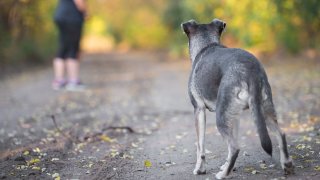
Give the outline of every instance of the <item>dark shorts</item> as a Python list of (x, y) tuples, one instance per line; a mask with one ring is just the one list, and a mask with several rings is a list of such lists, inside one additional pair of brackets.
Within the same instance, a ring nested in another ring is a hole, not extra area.
[(80, 48), (80, 42), (82, 31), (82, 29), (83, 23), (71, 23), (67, 22), (55, 21), (59, 31), (59, 47), (57, 55), (58, 58), (67, 59), (67, 58), (78, 59)]

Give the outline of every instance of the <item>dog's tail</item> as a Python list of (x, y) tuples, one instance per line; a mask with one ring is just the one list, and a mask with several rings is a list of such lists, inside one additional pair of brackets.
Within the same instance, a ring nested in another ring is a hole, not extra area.
[(253, 86), (252, 88), (251, 86), (251, 93), (249, 94), (253, 95), (249, 98), (249, 107), (253, 116), (255, 124), (256, 125), (259, 136), (261, 143), (261, 145), (265, 152), (272, 156), (272, 143), (266, 126), (265, 117), (262, 110), (262, 93), (261, 88), (257, 86)]

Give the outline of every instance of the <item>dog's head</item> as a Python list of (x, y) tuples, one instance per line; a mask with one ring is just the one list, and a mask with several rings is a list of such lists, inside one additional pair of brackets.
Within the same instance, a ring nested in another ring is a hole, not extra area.
[(199, 24), (194, 20), (190, 20), (186, 22), (181, 24), (181, 26), (184, 32), (188, 37), (190, 41), (194, 41), (208, 43), (209, 40), (212, 44), (213, 42), (220, 43), (220, 38), (222, 33), (226, 26), (226, 23), (221, 20), (217, 19), (214, 19), (213, 21), (207, 24)]

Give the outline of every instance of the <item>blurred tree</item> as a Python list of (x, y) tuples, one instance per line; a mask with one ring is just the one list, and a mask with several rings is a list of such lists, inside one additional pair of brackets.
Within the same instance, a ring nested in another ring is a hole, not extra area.
[(170, 1), (167, 3), (162, 15), (162, 21), (168, 30), (169, 35), (170, 39), (168, 39), (167, 48), (169, 48), (171, 52), (174, 56), (178, 56), (182, 54), (183, 53), (187, 53), (186, 48), (185, 46), (182, 46), (182, 44), (186, 44), (186, 39), (182, 32), (181, 28), (180, 26), (182, 22), (186, 22), (196, 16), (195, 15), (190, 7), (189, 8), (185, 2), (186, 1), (182, 1), (176, 0), (178, 1)]
[[(232, 46), (239, 46), (265, 52), (273, 52), (283, 46), (291, 52), (298, 52), (302, 49), (307, 48), (320, 49), (320, 0), (278, 0), (266, 1), (244, 0), (240, 1), (236, 0), (147, 0), (119, 0), (115, 1), (105, 0), (97, 0), (95, 1), (88, 1), (91, 17), (86, 25), (85, 32), (85, 39), (91, 40), (84, 43), (89, 46), (94, 45), (99, 48), (106, 44), (110, 47), (123, 48), (128, 49), (132, 48), (149, 49), (167, 49), (175, 55), (180, 55), (187, 52), (186, 39), (181, 30), (180, 24), (191, 19), (204, 23), (210, 22), (214, 18), (219, 18), (227, 22), (227, 31), (224, 35), (223, 41)], [(9, 63), (39, 62), (39, 60), (50, 60), (49, 56), (55, 51), (56, 37), (56, 29), (52, 21), (53, 13), (57, 0), (0, 0), (0, 34), (0, 68)]]
[(2, 36), (0, 40), (0, 54), (1, 58), (0, 62), (3, 68), (5, 64), (22, 64), (27, 61), (30, 63), (42, 60), (53, 52), (54, 38), (54, 29), (52, 25), (52, 14), (54, 1), (45, 1), (23, 0), (1, 0), (0, 5), (1, 9), (0, 14), (0, 32)]
[(279, 24), (281, 24), (281, 30), (278, 37), (281, 43), (282, 43), (292, 52), (297, 52), (300, 48), (304, 47), (311, 48), (320, 48), (320, 35), (319, 31), (320, 27), (320, 1), (318, 0), (273, 0), (276, 5), (279, 16)]

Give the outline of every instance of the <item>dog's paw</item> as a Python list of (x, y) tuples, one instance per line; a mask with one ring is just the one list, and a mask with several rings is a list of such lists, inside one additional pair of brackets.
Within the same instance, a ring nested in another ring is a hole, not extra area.
[(289, 161), (283, 164), (283, 168), (285, 175), (295, 174), (294, 173), (294, 166), (292, 162), (293, 161)]
[(219, 171), (215, 176), (216, 179), (222, 179), (226, 177), (227, 176), (225, 171)]
[(230, 164), (227, 162), (224, 163), (226, 164), (223, 164), (220, 168), (221, 171), (225, 170), (228, 166)]
[(197, 161), (195, 168), (193, 172), (194, 175), (206, 174), (205, 161), (205, 157), (203, 156), (200, 157), (202, 158), (198, 158)]
[(199, 175), (206, 174), (206, 170), (194, 169), (193, 174), (195, 175)]

